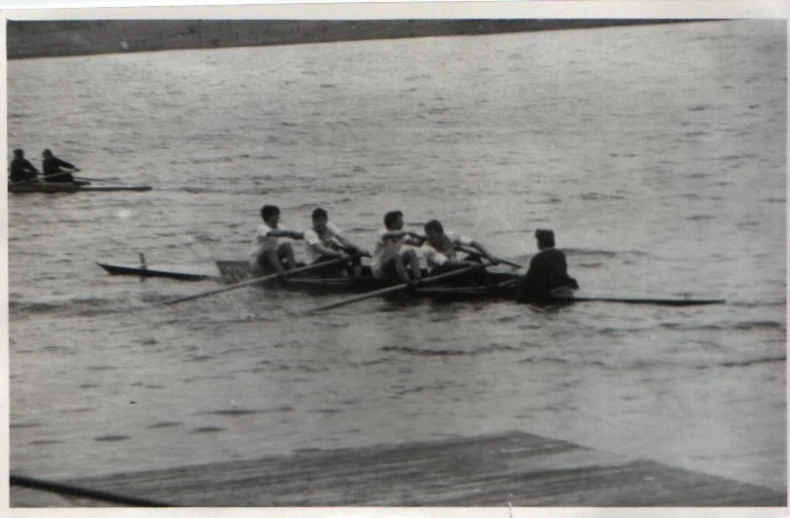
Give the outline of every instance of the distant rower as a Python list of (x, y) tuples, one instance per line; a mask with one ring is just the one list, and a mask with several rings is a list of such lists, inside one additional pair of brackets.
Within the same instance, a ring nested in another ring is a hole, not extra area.
[(409, 282), (413, 280), (419, 282), (422, 276), (418, 254), (412, 249), (401, 251), (404, 244), (416, 246), (421, 246), (420, 235), (403, 230), (404, 222), (402, 212), (397, 210), (386, 213), (384, 219), (385, 228), (379, 231), (378, 237), (371, 262), (371, 266), (374, 277), (395, 282)]
[[(43, 158), (42, 168), (44, 177), (44, 181), (51, 182), (75, 182), (75, 178), (70, 173), (80, 170), (73, 165), (53, 155), (50, 149), (45, 149), (42, 154)], [(70, 169), (71, 172), (64, 171), (62, 168)]]
[(450, 270), (479, 263), (479, 261), (469, 260), (478, 254), (471, 254), (467, 251), (469, 255), (465, 260), (457, 260), (457, 251), (463, 247), (471, 247), (493, 264), (499, 263), (482, 244), (469, 237), (453, 232), (445, 231), (440, 221), (434, 219), (423, 225), (426, 236), (425, 244), (420, 249), (432, 271), (440, 271)]
[(279, 228), (280, 209), (276, 206), (270, 205), (264, 205), (261, 210), (261, 216), (264, 222), (259, 226), (254, 239), (254, 249), (251, 255), (250, 262), (253, 272), (257, 275), (272, 273), (282, 274), (296, 266), (295, 256), (290, 242), (278, 243), (279, 238), (304, 239), (304, 234), (300, 232)]
[(516, 286), (520, 299), (528, 301), (543, 300), (550, 299), (553, 291), (559, 288), (579, 289), (578, 282), (567, 274), (567, 260), (564, 252), (555, 248), (554, 234), (552, 230), (544, 229), (538, 229), (535, 233), (537, 245), (540, 250), (531, 260), (529, 269), (525, 276)]
[[(318, 208), (313, 211), (311, 218), (313, 225), (312, 229), (304, 233), (304, 238), (312, 264), (340, 259), (356, 254), (352, 262), (354, 274), (359, 276), (361, 268), (361, 255), (368, 254), (344, 237), (338, 227), (328, 220), (328, 213), (323, 208)], [(318, 270), (325, 274), (340, 274), (347, 269), (348, 263), (337, 263)]]
[(21, 149), (16, 149), (13, 151), (14, 157), (9, 167), (10, 171), (10, 180), (12, 183), (23, 182), (29, 182), (36, 181), (38, 176), (39, 172), (24, 156), (24, 151)]

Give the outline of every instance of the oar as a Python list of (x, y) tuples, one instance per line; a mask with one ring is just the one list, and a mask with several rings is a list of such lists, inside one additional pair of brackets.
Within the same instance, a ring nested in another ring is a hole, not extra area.
[(520, 278), (516, 278), (518, 279), (513, 279), (497, 284), (496, 287), (499, 288), (510, 287), (515, 285), (522, 279)]
[(225, 287), (200, 293), (162, 302), (155, 305), (169, 305), (200, 298), (237, 289), (246, 286), (274, 279), (278, 277), (284, 278), (295, 274), (308, 271), (329, 265), (349, 260), (352, 257), (344, 257), (336, 259), (286, 271), (284, 274), (270, 274), (241, 282)]
[[(516, 268), (523, 268), (523, 266), (519, 264), (497, 257), (493, 257), (497, 262)], [(470, 249), (465, 247), (458, 247), (458, 249), (465, 253), (469, 254), (482, 256), (482, 254), (477, 250)]]
[[(497, 262), (511, 266), (515, 268), (523, 268), (523, 266), (519, 264), (497, 257), (493, 257)], [(464, 247), (458, 247), (458, 249), (468, 254), (482, 256), (482, 254), (479, 250), (471, 249)], [(421, 236), (419, 237), (424, 243), (427, 239), (427, 236)]]
[[(305, 312), (308, 314), (335, 308), (374, 297), (407, 289), (412, 285), (410, 282), (401, 284), (377, 290), (361, 295), (353, 297), (337, 302), (314, 308)], [(428, 277), (422, 280), (421, 285), (434, 282), (455, 276), (470, 272), (474, 269), (472, 266), (449, 272), (444, 274)]]
[(130, 184), (122, 183), (116, 181), (99, 179), (98, 178), (78, 177), (74, 177), (76, 181), (77, 180), (81, 180), (91, 182), (107, 183), (112, 185), (127, 186), (131, 186)]

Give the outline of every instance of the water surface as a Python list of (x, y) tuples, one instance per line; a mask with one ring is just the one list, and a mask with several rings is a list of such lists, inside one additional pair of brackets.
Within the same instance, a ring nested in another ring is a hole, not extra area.
[[(394, 443), (519, 430), (783, 489), (786, 485), (786, 228), (786, 39), (784, 22), (762, 20), (514, 34), (11, 61), (8, 66), (10, 144), (36, 156), (45, 146), (82, 167), (85, 176), (156, 187), (152, 192), (10, 196), (9, 244), (12, 470), (45, 478), (72, 477), (256, 457), (305, 449)], [(371, 248), (384, 211), (400, 207), (411, 223), (439, 217), (447, 227), (473, 235), (499, 254), (524, 263), (535, 250), (531, 236), (536, 227), (551, 227), (568, 254), (571, 272), (586, 289), (649, 294), (687, 293), (726, 297), (727, 305), (681, 308), (586, 303), (548, 312), (509, 303), (402, 303), (373, 300), (306, 319), (297, 312), (331, 299), (244, 289), (169, 307), (150, 309), (153, 302), (217, 286), (105, 276), (95, 260), (135, 263), (141, 250), (150, 263), (209, 266), (215, 258), (245, 259), (263, 202), (279, 204), (286, 224), (305, 229), (312, 209), (322, 205), (351, 238)]]

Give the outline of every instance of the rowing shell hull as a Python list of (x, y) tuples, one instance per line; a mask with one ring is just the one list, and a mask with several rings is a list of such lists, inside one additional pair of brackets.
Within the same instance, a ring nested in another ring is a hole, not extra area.
[(216, 275), (212, 275), (200, 272), (190, 272), (170, 270), (169, 269), (137, 266), (118, 265), (114, 265), (103, 263), (96, 263), (102, 268), (111, 275), (130, 275), (144, 277), (158, 277), (189, 281), (205, 280), (207, 279), (216, 278)]
[[(488, 285), (470, 285), (468, 281), (460, 280), (453, 280), (440, 285), (405, 291), (394, 296), (424, 296), (454, 300), (519, 300), (519, 294), (516, 288), (498, 285), (521, 278), (519, 274), (505, 272), (488, 272)], [(679, 306), (722, 304), (726, 302), (724, 299), (684, 296), (645, 296), (629, 294), (603, 293), (595, 293), (580, 291), (568, 291), (557, 295), (548, 300), (532, 301), (538, 304), (568, 304), (584, 302), (611, 302), (633, 304), (645, 304)], [(283, 280), (267, 283), (269, 287), (314, 293), (345, 293), (352, 294), (369, 292), (392, 285), (370, 277), (348, 278), (295, 277)], [(249, 263), (241, 261), (217, 261), (217, 265), (222, 277), (237, 280), (250, 277)]]
[(64, 193), (87, 192), (105, 192), (128, 191), (144, 192), (152, 190), (152, 186), (105, 186), (83, 185), (78, 183), (64, 182), (54, 182), (50, 183), (42, 183), (28, 184), (8, 185), (8, 192), (17, 194), (26, 193)]

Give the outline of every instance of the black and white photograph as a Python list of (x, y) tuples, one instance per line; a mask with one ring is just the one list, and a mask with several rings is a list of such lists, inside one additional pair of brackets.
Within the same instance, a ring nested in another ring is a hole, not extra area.
[(10, 509), (110, 507), (275, 508), (498, 508), (501, 516), (527, 516), (518, 508), (779, 508), (787, 506), (787, 19), (764, 17), (644, 17), (328, 16), (197, 16), (170, 10), (164, 15), (13, 16), (6, 13), (7, 221)]

